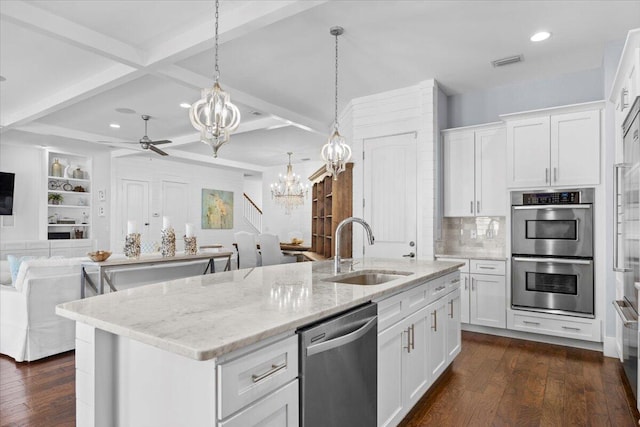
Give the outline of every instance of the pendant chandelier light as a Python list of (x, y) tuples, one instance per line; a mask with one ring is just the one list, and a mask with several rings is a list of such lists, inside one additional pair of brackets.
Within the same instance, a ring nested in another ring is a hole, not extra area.
[(229, 94), (223, 91), (219, 84), (220, 73), (218, 63), (218, 32), (219, 10), (219, 1), (215, 0), (215, 79), (213, 87), (202, 89), (201, 99), (197, 101), (191, 106), (189, 115), (192, 124), (196, 130), (200, 131), (200, 140), (212, 147), (214, 156), (217, 157), (217, 152), (220, 147), (229, 140), (230, 134), (237, 129), (240, 122), (240, 114), (238, 108), (230, 102), (230, 98)]
[(270, 185), (272, 197), (276, 203), (285, 208), (285, 214), (289, 215), (294, 208), (302, 206), (309, 189), (309, 184), (305, 185), (300, 182), (300, 176), (293, 173), (291, 162), (291, 158), (292, 152), (288, 152), (289, 160), (287, 167), (287, 171), (285, 175), (279, 174), (279, 181)]
[(332, 175), (334, 180), (337, 180), (338, 174), (345, 170), (345, 166), (351, 157), (351, 148), (347, 144), (345, 138), (339, 134), (338, 125), (338, 36), (344, 33), (344, 28), (335, 26), (330, 29), (330, 34), (335, 36), (335, 106), (334, 129), (326, 144), (323, 146), (321, 154), (326, 164), (326, 169), (329, 174)]

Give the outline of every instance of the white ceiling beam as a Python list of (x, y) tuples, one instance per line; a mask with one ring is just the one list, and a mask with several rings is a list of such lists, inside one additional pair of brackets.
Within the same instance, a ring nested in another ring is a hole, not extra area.
[(22, 1), (9, 1), (3, 3), (0, 14), (2, 18), (19, 26), (67, 43), (121, 63), (134, 67), (142, 67), (142, 54), (139, 50), (132, 46), (39, 8)]
[[(306, 126), (314, 133), (325, 134), (328, 127), (327, 124), (321, 122), (261, 99), (242, 91), (224, 84), (223, 89), (231, 95), (231, 101), (240, 103), (260, 111), (269, 113), (289, 121)], [(157, 73), (169, 78), (178, 83), (194, 88), (203, 88), (213, 86), (213, 78), (208, 78), (176, 65), (168, 65), (156, 70)]]
[[(234, 8), (227, 13), (222, 10), (223, 17), (220, 21), (219, 35), (221, 44), (252, 32), (269, 25), (325, 3), (328, 0), (315, 1), (299, 0), (277, 1), (266, 1), (258, 0), (249, 2), (243, 6)], [(177, 62), (210, 49), (214, 47), (214, 18), (213, 13), (203, 23), (197, 24), (191, 29), (172, 39), (162, 43), (148, 52), (145, 62), (146, 66), (160, 65)]]
[(14, 128), (17, 130), (42, 135), (63, 137), (77, 140), (96, 143), (99, 141), (103, 141), (110, 144), (124, 142), (124, 140), (108, 136), (72, 129), (64, 127), (37, 122), (33, 122)]
[(53, 95), (41, 98), (40, 100), (19, 111), (11, 112), (2, 116), (0, 125), (4, 128), (13, 128), (55, 112), (81, 101), (108, 90), (116, 87), (133, 80), (141, 76), (143, 72), (134, 68), (122, 64), (118, 64), (64, 89)]

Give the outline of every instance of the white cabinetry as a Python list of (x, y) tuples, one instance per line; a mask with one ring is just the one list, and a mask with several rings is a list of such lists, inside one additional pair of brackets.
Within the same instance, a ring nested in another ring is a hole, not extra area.
[(489, 260), (438, 258), (441, 260), (465, 262), (464, 266), (460, 268), (460, 296), (458, 304), (460, 305), (460, 319), (462, 323), (501, 328), (506, 328), (506, 311), (507, 307), (505, 265), (504, 261)]
[(444, 144), (444, 216), (454, 217), (473, 216), (481, 215), (486, 216), (506, 216), (506, 153), (505, 127), (497, 125), (465, 128), (447, 130), (443, 132)]
[(91, 158), (68, 153), (47, 151), (45, 162), (47, 169), (46, 173), (47, 203), (46, 235), (42, 235), (43, 239), (87, 239), (91, 236)]
[(453, 273), (417, 286), (409, 290), (378, 302), (379, 323), (378, 346), (378, 426), (397, 425), (452, 361), (460, 351), (459, 296), (458, 286), (460, 282), (458, 273)]
[(570, 106), (500, 116), (506, 121), (507, 159), (507, 185), (511, 188), (521, 188), (596, 185), (600, 183), (600, 131), (602, 102), (593, 102)]

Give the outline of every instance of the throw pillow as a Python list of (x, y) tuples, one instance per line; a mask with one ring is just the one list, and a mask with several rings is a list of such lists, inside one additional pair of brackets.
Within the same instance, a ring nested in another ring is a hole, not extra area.
[(37, 257), (33, 256), (23, 256), (19, 258), (13, 255), (7, 255), (7, 260), (9, 263), (9, 268), (11, 276), (11, 283), (15, 286), (16, 281), (20, 266), (23, 261), (27, 261), (37, 259)]

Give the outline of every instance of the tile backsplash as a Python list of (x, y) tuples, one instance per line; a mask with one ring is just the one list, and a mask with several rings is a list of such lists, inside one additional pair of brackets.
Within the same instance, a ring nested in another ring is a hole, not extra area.
[(505, 250), (506, 222), (505, 217), (446, 217), (442, 219), (442, 240), (435, 241), (435, 250), (436, 254), (445, 254), (454, 255), (459, 254), (480, 253), (491, 256), (505, 256)]

